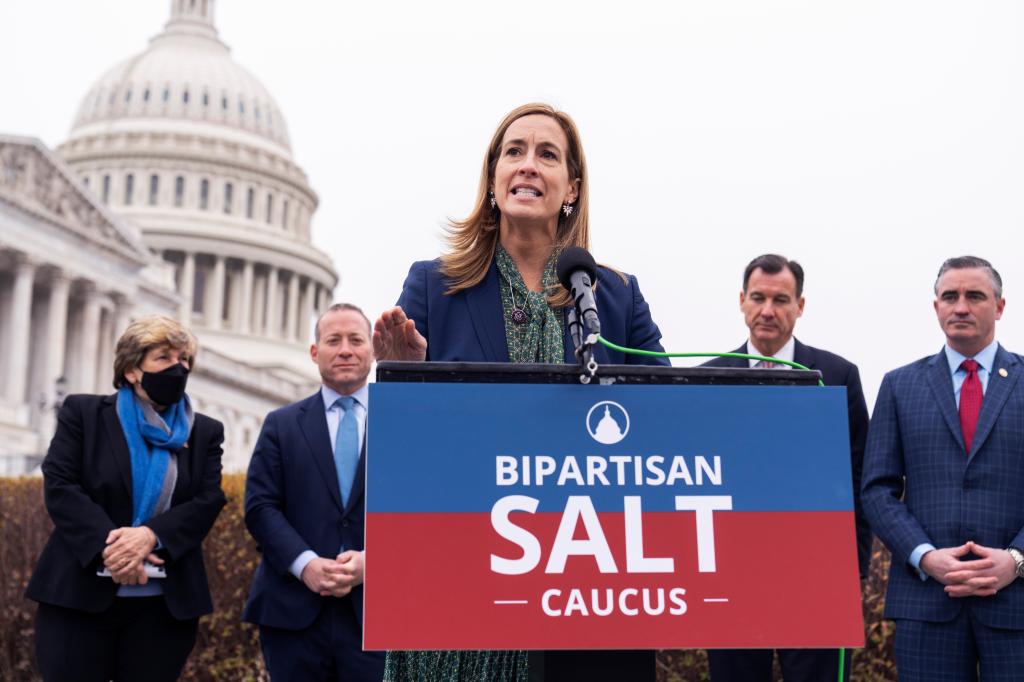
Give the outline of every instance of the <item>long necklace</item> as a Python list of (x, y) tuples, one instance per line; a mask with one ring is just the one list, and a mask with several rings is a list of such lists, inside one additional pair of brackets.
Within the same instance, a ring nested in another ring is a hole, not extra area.
[(514, 287), (510, 279), (507, 274), (503, 273), (509, 286), (510, 294), (513, 308), (511, 317), (513, 322), (518, 325), (522, 325), (528, 323), (530, 319), (530, 313), (524, 308), (528, 301), (524, 298), (522, 306), (517, 305), (515, 297)]

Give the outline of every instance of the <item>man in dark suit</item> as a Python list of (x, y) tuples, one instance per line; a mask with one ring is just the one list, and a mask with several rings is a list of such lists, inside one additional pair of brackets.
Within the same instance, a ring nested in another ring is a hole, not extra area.
[[(803, 344), (793, 336), (796, 320), (802, 315), (805, 301), (803, 294), (804, 271), (798, 263), (773, 253), (754, 258), (745, 268), (739, 304), (749, 331), (749, 340), (733, 352), (794, 361), (821, 372), (826, 386), (846, 386), (859, 572), (862, 579), (867, 575), (871, 551), (871, 532), (862, 511), (859, 496), (861, 472), (868, 424), (868, 414), (857, 367), (838, 355)], [(771, 682), (773, 650), (712, 650), (708, 652), (712, 681)], [(785, 649), (777, 651), (785, 682), (832, 680), (836, 678), (839, 662), (837, 650)], [(715, 358), (704, 365), (718, 367), (773, 367), (775, 364), (738, 358)], [(849, 651), (844, 669), (849, 670)]]
[(383, 676), (384, 653), (362, 651), (362, 584), (363, 580), (365, 429), (368, 397), (367, 380), (373, 360), (370, 324), (360, 308), (347, 304), (334, 304), (317, 322), (311, 356), (321, 373), (322, 389), (306, 399), (271, 412), (265, 421), (248, 470), (245, 506), (247, 526), (264, 557), (257, 570), (244, 613), (245, 620), (259, 624), (264, 659), (273, 682), (333, 680), (348, 682), (380, 682)]
[(870, 429), (865, 464), (863, 499), (872, 528), (893, 553), (884, 616), (896, 621), (895, 655), (900, 680), (978, 680), (1016, 680), (1024, 678), (1024, 582), (1015, 579), (1024, 574), (1024, 385), (1018, 379), (1024, 371), (1020, 356), (1007, 352), (995, 341), (995, 324), (1004, 310), (1001, 278), (986, 260), (968, 256), (946, 260), (936, 280), (934, 308), (947, 342), (940, 352), (888, 373), (882, 381)]

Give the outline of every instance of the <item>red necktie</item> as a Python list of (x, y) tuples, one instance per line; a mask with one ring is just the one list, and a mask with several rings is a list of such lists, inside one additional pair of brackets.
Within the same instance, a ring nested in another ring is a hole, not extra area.
[(980, 367), (976, 361), (968, 359), (963, 361), (960, 367), (966, 371), (967, 375), (961, 387), (959, 409), (959, 415), (965, 447), (969, 456), (973, 440), (983, 399), (982, 386), (976, 370)]

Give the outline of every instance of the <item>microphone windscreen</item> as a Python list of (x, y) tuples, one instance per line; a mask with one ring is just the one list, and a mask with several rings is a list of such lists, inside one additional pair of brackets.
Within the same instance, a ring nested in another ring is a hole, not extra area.
[(565, 248), (559, 255), (556, 267), (557, 274), (559, 282), (568, 290), (572, 290), (571, 275), (578, 270), (586, 271), (592, 283), (597, 283), (597, 264), (593, 257), (586, 249), (576, 246)]

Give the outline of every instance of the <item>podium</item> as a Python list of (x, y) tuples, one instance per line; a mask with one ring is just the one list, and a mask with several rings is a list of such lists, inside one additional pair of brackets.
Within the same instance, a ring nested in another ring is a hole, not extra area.
[[(819, 390), (820, 373), (812, 371), (765, 369), (683, 368), (615, 365), (601, 367), (596, 381), (585, 386), (580, 383), (580, 368), (569, 365), (528, 365), (461, 363), (392, 363), (385, 361), (377, 367), (377, 381), (382, 388), (389, 384), (464, 384), (476, 386), (530, 384), (571, 387), (571, 396), (597, 396), (608, 387), (672, 386), (765, 387), (804, 387), (808, 390)], [(654, 648), (670, 648), (664, 640), (650, 641), (649, 648), (630, 647), (625, 650), (580, 650), (563, 646), (557, 650), (542, 650), (538, 647), (494, 646), (464, 648), (529, 648), (530, 681), (549, 682), (567, 679), (653, 681), (655, 675)], [(374, 416), (383, 408), (375, 396), (368, 445), (368, 552), (367, 611), (368, 629), (373, 629), (375, 618), (374, 609), (379, 596), (375, 591), (374, 574), (377, 549), (374, 534), (379, 485), (383, 488), (390, 481), (375, 476), (375, 446), (381, 440), (375, 432)], [(849, 512), (849, 561), (852, 577), (849, 583), (859, 621), (859, 590), (857, 585), (851, 497)], [(849, 454), (846, 450), (845, 464), (846, 488), (850, 487)], [(488, 412), (487, 406), (475, 406), (474, 421)], [(723, 640), (719, 646), (748, 645), (750, 640), (734, 642)], [(393, 554), (391, 564), (399, 562), (399, 554)], [(504, 406), (495, 403), (494, 411), (501, 412)], [(705, 602), (729, 601), (723, 598), (710, 599)], [(848, 441), (844, 428), (841, 441)], [(830, 430), (839, 430), (838, 421)], [(848, 641), (855, 636), (851, 633), (846, 636)], [(843, 425), (846, 418), (844, 409), (842, 415)]]

